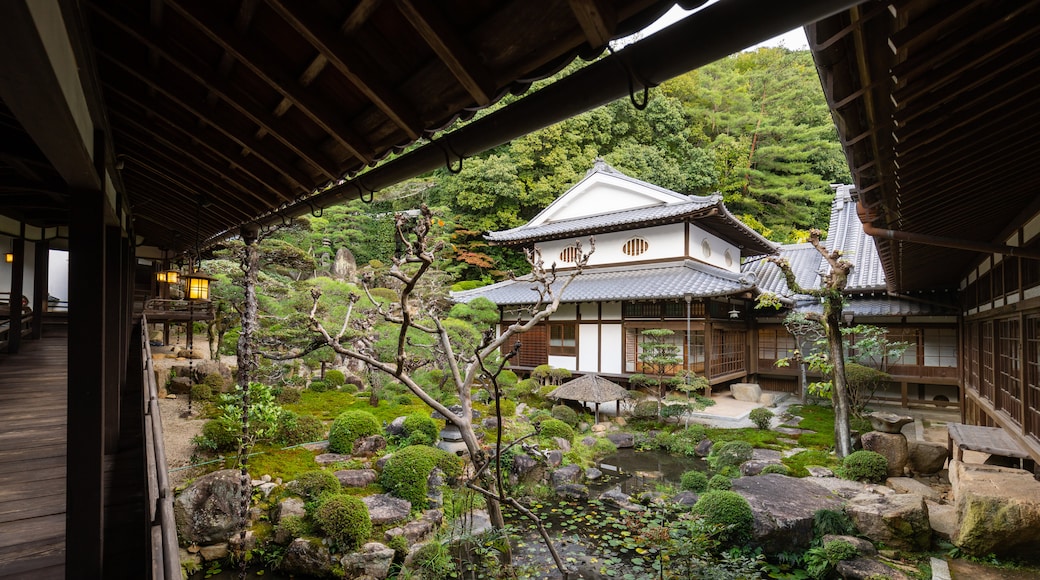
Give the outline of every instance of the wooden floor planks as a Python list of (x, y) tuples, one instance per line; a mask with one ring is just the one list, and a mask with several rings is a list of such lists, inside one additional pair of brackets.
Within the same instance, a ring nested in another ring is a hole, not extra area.
[(46, 334), (44, 339), (23, 341), (21, 351), (14, 355), (0, 355), (0, 578), (64, 578), (67, 423), (67, 336), (61, 330)]

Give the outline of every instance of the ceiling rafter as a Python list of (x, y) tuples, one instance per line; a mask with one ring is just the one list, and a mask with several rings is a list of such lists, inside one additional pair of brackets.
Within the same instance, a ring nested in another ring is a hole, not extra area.
[[(169, 147), (168, 142), (158, 140), (151, 135), (144, 135), (124, 128), (119, 132), (128, 142), (134, 145), (133, 154), (148, 153), (149, 159), (153, 155), (160, 160), (165, 160), (167, 165), (172, 166), (181, 174), (195, 183), (201, 183), (211, 188), (211, 192), (228, 198), (235, 209), (244, 212), (258, 212), (264, 207), (266, 201), (251, 194), (249, 189), (244, 187), (236, 180), (213, 170), (209, 165), (177, 148), (170, 151), (161, 147)], [(203, 173), (200, 169), (209, 170), (210, 175)]]
[[(236, 178), (225, 174), (231, 172), (238, 174), (244, 183), (244, 189), (257, 199), (268, 205), (273, 201), (259, 194), (256, 189), (264, 189), (273, 194), (275, 200), (284, 200), (284, 192), (275, 188), (271, 184), (281, 176), (270, 173), (266, 178), (257, 175), (261, 170), (255, 155), (240, 158), (236, 161), (218, 149), (207, 139), (198, 139), (198, 133), (192, 133), (185, 128), (168, 120), (152, 115), (152, 121), (162, 121), (165, 131), (160, 131), (156, 128), (143, 125), (129, 115), (115, 112), (112, 118), (122, 125), (129, 125), (174, 149), (182, 152), (216, 173), (224, 175), (226, 179), (236, 180)], [(227, 164), (227, 167), (219, 167), (202, 160), (200, 156), (190, 153), (190, 147), (207, 150), (215, 157)], [(188, 139), (189, 147), (184, 146), (162, 136), (164, 134), (169, 135), (169, 131), (181, 134)]]
[[(307, 173), (291, 165), (279, 165), (275, 160), (284, 152), (276, 150), (273, 143), (258, 139), (252, 133), (233, 128), (229, 124), (217, 122), (213, 117), (202, 109), (204, 102), (194, 105), (188, 102), (189, 97), (177, 93), (184, 91), (171, 87), (167, 90), (158, 79), (137, 72), (131, 67), (112, 59), (108, 54), (98, 51), (99, 55), (115, 64), (160, 95), (164, 96), (178, 108), (201, 120), (221, 134), (256, 156), (285, 176), (288, 181), (300, 189), (306, 189), (305, 185), (311, 178)], [(147, 97), (133, 95), (132, 89), (115, 85), (111, 78), (106, 84), (109, 90), (115, 91), (137, 104), (150, 113), (162, 117), (166, 117), (159, 108), (159, 103), (152, 99), (155, 104), (146, 104)], [(288, 202), (293, 196), (282, 193), (282, 197)]]
[(287, 3), (281, 0), (266, 0), (270, 7), (317, 50), (326, 62), (330, 64), (363, 94), (396, 125), (413, 140), (419, 138), (422, 128), (418, 115), (412, 106), (397, 95), (377, 72), (354, 56), (362, 52), (347, 39), (323, 23), (322, 18), (311, 10), (308, 3)]
[(570, 6), (586, 37), (588, 44), (595, 49), (606, 46), (613, 36), (617, 23), (617, 15), (612, 5), (608, 2), (597, 0), (570, 0)]
[(489, 104), (496, 89), (492, 75), (441, 13), (436, 5), (426, 0), (399, 0), (395, 5), (426, 42), (478, 105), (485, 106)]
[[(167, 0), (167, 5), (225, 51), (233, 55), (235, 59), (267, 84), (280, 93), (331, 137), (354, 156), (366, 164), (373, 162), (373, 151), (367, 141), (343, 120), (334, 104), (326, 102), (311, 92), (305, 90), (279, 66), (274, 63), (271, 53), (262, 51), (232, 28), (217, 24), (215, 18), (203, 18), (196, 15), (178, 0)], [(340, 177), (331, 174), (330, 178)]]

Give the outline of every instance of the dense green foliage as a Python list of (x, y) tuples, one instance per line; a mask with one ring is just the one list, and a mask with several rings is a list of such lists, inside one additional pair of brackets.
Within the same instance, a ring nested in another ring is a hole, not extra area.
[(774, 413), (765, 407), (759, 407), (752, 410), (749, 414), (749, 419), (755, 424), (758, 429), (764, 430), (769, 429)]
[(739, 467), (742, 463), (751, 459), (753, 452), (752, 446), (747, 441), (728, 441), (714, 447), (708, 459), (713, 468), (720, 471), (728, 467)]
[(552, 408), (551, 412), (553, 417), (564, 422), (573, 428), (578, 425), (578, 414), (572, 409), (565, 405), (557, 405)]
[(324, 494), (331, 492), (338, 492), (341, 488), (341, 484), (339, 480), (332, 472), (319, 469), (300, 474), (289, 486), (292, 491), (307, 499), (315, 499)]
[(568, 424), (558, 419), (549, 418), (541, 422), (539, 428), (540, 439), (544, 441), (559, 437), (569, 441), (573, 440), (574, 436), (574, 431)]
[(406, 441), (411, 445), (431, 445), (436, 442), (439, 436), (439, 429), (436, 421), (427, 414), (420, 413), (416, 413), (411, 415), (407, 416), (403, 424), (403, 434)]
[(277, 442), (283, 445), (297, 445), (321, 440), (325, 438), (325, 426), (319, 419), (311, 415), (298, 415), (287, 410), (280, 417), (276, 438)]
[(420, 445), (406, 447), (394, 453), (386, 463), (380, 478), (380, 483), (389, 494), (410, 501), (413, 509), (423, 509), (427, 503), (427, 481), (432, 470), (438, 466), (450, 479), (461, 475), (462, 464), (460, 459), (454, 455), (438, 448)]
[(314, 520), (319, 530), (343, 551), (349, 551), (358, 547), (371, 535), (372, 525), (367, 507), (360, 499), (354, 496), (341, 493), (323, 496), (314, 514)]
[(353, 449), (354, 442), (359, 438), (371, 436), (380, 432), (380, 425), (375, 416), (365, 411), (348, 410), (340, 414), (331, 425), (329, 435), (329, 450), (336, 453), (350, 453)]
[(680, 485), (683, 490), (696, 492), (700, 493), (706, 490), (708, 485), (708, 476), (703, 472), (695, 470), (685, 471), (681, 476)]
[(692, 508), (693, 513), (702, 517), (707, 524), (719, 527), (719, 539), (722, 544), (733, 544), (738, 545), (751, 538), (753, 519), (753, 513), (746, 499), (736, 492), (724, 490), (712, 490), (703, 494)]
[(887, 459), (879, 453), (865, 450), (860, 450), (852, 453), (844, 458), (840, 472), (841, 477), (851, 480), (878, 483), (884, 480), (887, 475)]

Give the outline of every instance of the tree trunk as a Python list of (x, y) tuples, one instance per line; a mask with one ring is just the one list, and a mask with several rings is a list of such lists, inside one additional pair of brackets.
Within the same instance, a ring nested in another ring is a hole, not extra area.
[(832, 384), (832, 402), (835, 414), (835, 438), (836, 452), (839, 458), (845, 458), (851, 451), (851, 433), (849, 419), (849, 400), (845, 372), (843, 345), (840, 328), (841, 318), (840, 304), (838, 308), (830, 308), (826, 315), (825, 324), (833, 369)]
[[(464, 415), (455, 425), (459, 428), (461, 435), (469, 453), (473, 464), (478, 469), (488, 460), (478, 439), (472, 427), (472, 419)], [(502, 530), (505, 526), (504, 517), (501, 510), (500, 502), (491, 498), (487, 498), (487, 510), (492, 527), (497, 530)], [(489, 470), (485, 470), (485, 475), (482, 479), (482, 485), (488, 490), (497, 490)], [(495, 492), (500, 493), (501, 489)]]
[(258, 326), (258, 305), (256, 293), (256, 287), (259, 271), (259, 251), (255, 237), (243, 236), (246, 246), (241, 266), (244, 273), (243, 285), (245, 297), (241, 319), (242, 328), (237, 347), (238, 383), (241, 388), (246, 390), (258, 367), (254, 336)]

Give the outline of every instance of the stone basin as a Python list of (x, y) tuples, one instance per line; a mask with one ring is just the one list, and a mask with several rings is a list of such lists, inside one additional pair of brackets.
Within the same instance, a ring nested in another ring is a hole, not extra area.
[(880, 432), (897, 434), (901, 432), (903, 426), (914, 421), (913, 417), (892, 413), (878, 412), (874, 412), (865, 416), (870, 420), (873, 429)]

